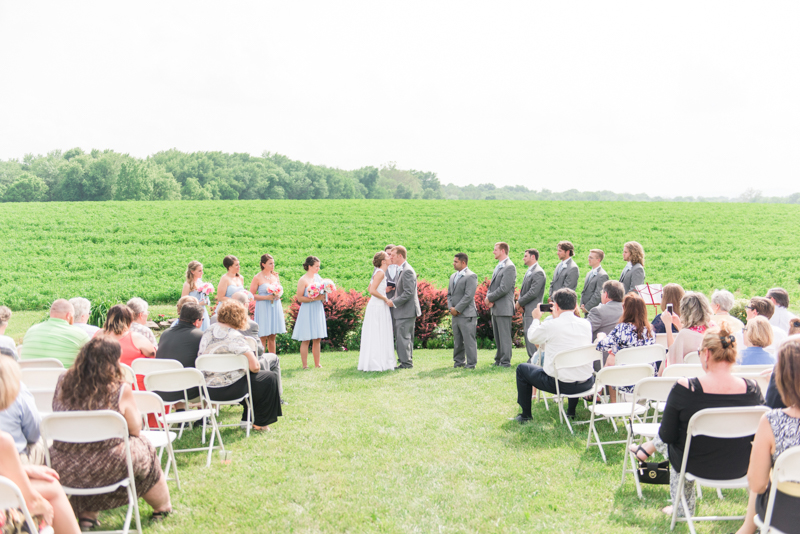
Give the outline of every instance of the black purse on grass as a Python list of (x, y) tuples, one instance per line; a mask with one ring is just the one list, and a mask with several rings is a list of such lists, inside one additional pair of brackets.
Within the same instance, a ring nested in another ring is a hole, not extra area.
[(637, 470), (637, 475), (639, 479), (640, 483), (649, 484), (656, 484), (667, 485), (670, 481), (670, 474), (669, 461), (657, 462), (645, 462), (639, 461), (639, 466)]

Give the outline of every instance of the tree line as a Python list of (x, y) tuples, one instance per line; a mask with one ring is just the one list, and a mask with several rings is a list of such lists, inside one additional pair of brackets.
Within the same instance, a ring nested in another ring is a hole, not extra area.
[(784, 197), (763, 197), (759, 191), (749, 190), (738, 198), (677, 197), (673, 198), (650, 197), (645, 194), (620, 194), (609, 191), (585, 192), (574, 190), (555, 192), (546, 189), (532, 190), (523, 185), (498, 187), (490, 183), (462, 186), (452, 184), (442, 185), (434, 172), (398, 169), (394, 161), (379, 167), (369, 166), (354, 170), (345, 170), (301, 162), (280, 154), (264, 151), (259, 158), (243, 153), (162, 151), (143, 159), (109, 150), (92, 150), (86, 153), (78, 147), (66, 151), (54, 150), (45, 155), (26, 154), (22, 160), (0, 161), (0, 200), (5, 202), (165, 200), (335, 199), (418, 199), (640, 201), (694, 201), (800, 203), (800, 192)]

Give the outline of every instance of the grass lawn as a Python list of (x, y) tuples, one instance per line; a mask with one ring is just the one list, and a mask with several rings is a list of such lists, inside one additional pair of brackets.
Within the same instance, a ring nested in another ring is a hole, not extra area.
[[(622, 445), (607, 446), (609, 463), (604, 465), (596, 448), (585, 450), (587, 425), (578, 426), (574, 437), (558, 420), (556, 409), (545, 410), (543, 403), (534, 407), (534, 421), (522, 426), (508, 419), (517, 414), (514, 369), (491, 368), (492, 354), (480, 350), (478, 370), (452, 369), (451, 351), (416, 350), (413, 370), (366, 374), (356, 371), (356, 353), (323, 353), (323, 369), (302, 371), (298, 355), (282, 356), (285, 397), (284, 415), (269, 433), (246, 436), (234, 427), (221, 431), (227, 447), (234, 452), (231, 465), (222, 465), (216, 456), (208, 470), (202, 452), (178, 455), (183, 491), (170, 484), (175, 513), (160, 526), (145, 526), (148, 532), (556, 532), (669, 532), (669, 519), (658, 511), (668, 500), (668, 486), (644, 487), (645, 500), (637, 499), (632, 478), (620, 487)], [(699, 512), (743, 513), (747, 500), (743, 491), (728, 492), (721, 503), (709, 489), (699, 504)], [(739, 527), (736, 523), (701, 524), (699, 532), (730, 532)], [(235, 422), (240, 415), (239, 407), (223, 409), (223, 421)], [(121, 509), (103, 517), (106, 526), (121, 522)], [(199, 442), (199, 428), (182, 439), (184, 443)], [(143, 521), (147, 525), (151, 510), (141, 500)], [(513, 363), (523, 362), (524, 349), (517, 349)], [(603, 423), (602, 432), (610, 438), (611, 426)], [(580, 406), (578, 417), (588, 415)], [(688, 532), (684, 524), (675, 530)]]

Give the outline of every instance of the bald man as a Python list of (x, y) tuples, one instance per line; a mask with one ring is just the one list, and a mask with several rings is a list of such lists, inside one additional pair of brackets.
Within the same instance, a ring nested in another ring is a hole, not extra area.
[(31, 327), (24, 336), (22, 359), (56, 358), (61, 361), (66, 369), (72, 365), (79, 350), (90, 338), (86, 332), (73, 325), (74, 319), (74, 307), (70, 302), (64, 299), (57, 299), (50, 307), (50, 319)]

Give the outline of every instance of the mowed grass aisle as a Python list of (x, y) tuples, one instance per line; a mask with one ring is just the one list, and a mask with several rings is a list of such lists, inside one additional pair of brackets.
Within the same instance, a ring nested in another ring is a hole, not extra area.
[[(669, 522), (659, 511), (668, 498), (667, 486), (645, 487), (645, 501), (638, 501), (631, 478), (619, 489), (622, 445), (608, 446), (609, 465), (603, 463), (596, 448), (585, 451), (587, 425), (578, 426), (574, 437), (559, 421), (554, 407), (548, 413), (542, 404), (534, 408), (534, 422), (522, 426), (507, 419), (517, 414), (514, 369), (491, 368), (492, 354), (480, 350), (477, 370), (452, 369), (451, 351), (415, 351), (415, 369), (366, 374), (356, 371), (357, 353), (323, 353), (323, 369), (301, 370), (298, 354), (281, 357), (286, 400), (284, 415), (270, 433), (244, 436), (244, 431), (232, 428), (222, 430), (227, 449), (234, 451), (231, 465), (222, 465), (216, 453), (208, 470), (202, 452), (178, 455), (183, 491), (170, 484), (175, 513), (160, 526), (145, 527), (152, 532), (652, 532), (668, 532)], [(699, 508), (737, 514), (746, 506), (744, 492), (730, 492), (722, 503), (708, 490)], [(732, 523), (700, 526), (700, 532), (729, 532), (735, 529)], [(222, 410), (224, 422), (235, 422), (241, 413), (239, 407)], [(122, 517), (117, 511), (104, 517), (107, 526)], [(513, 364), (523, 361), (524, 349), (514, 352)], [(142, 504), (142, 515), (146, 526), (151, 510)], [(199, 441), (199, 430), (195, 429), (185, 442)], [(603, 423), (604, 434), (610, 438), (611, 426)], [(587, 415), (581, 406), (578, 417)]]

